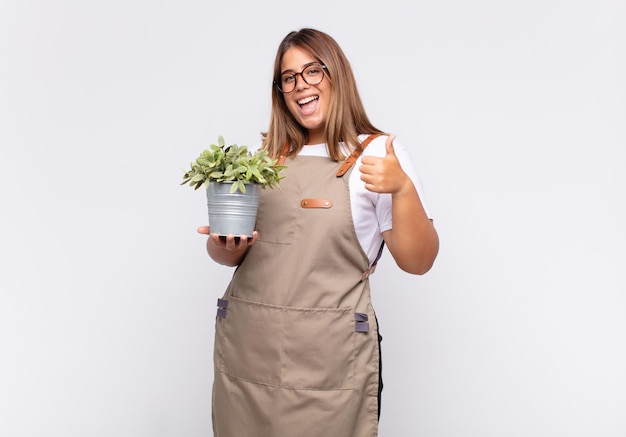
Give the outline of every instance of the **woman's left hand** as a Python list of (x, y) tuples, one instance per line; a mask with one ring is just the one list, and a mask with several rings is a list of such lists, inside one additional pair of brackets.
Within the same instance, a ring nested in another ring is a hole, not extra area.
[(359, 169), (361, 173), (361, 180), (365, 182), (365, 188), (372, 192), (397, 194), (412, 187), (412, 182), (408, 176), (402, 169), (398, 159), (395, 154), (393, 143), (396, 136), (392, 134), (387, 137), (385, 145), (386, 147), (386, 153), (384, 157), (366, 156), (362, 157)]

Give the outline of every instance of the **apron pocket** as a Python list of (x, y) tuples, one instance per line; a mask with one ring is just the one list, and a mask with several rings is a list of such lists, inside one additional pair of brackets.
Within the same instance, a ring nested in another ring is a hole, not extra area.
[(308, 309), (286, 308), (284, 312), (284, 318), (282, 368), (282, 386), (286, 388), (327, 390), (350, 389), (354, 387), (355, 358), (354, 329), (354, 310), (349, 308), (343, 309)]
[(218, 337), (221, 359), (219, 365), (221, 371), (233, 377), (256, 383), (291, 389), (322, 390), (346, 390), (354, 388), (355, 350), (354, 310), (350, 308), (340, 309), (307, 309), (278, 306), (256, 303), (229, 296), (229, 301), (226, 319), (218, 319)]
[(280, 386), (280, 361), (281, 331), (282, 322), (279, 307), (254, 303), (229, 296), (227, 315), (225, 319), (218, 319), (221, 332), (221, 357), (220, 370), (228, 375), (248, 381), (275, 386)]
[[(299, 202), (300, 192), (299, 188), (292, 183), (290, 184), (286, 183), (281, 184), (281, 188), (273, 190), (269, 189), (262, 190), (257, 218), (256, 226), (259, 241), (277, 244), (283, 244), (288, 245), (293, 243), (295, 236), (298, 231), (299, 215), (301, 214)], [(276, 211), (280, 211), (280, 217), (281, 225), (276, 227), (276, 222), (271, 219), (276, 217)], [(294, 202), (285, 204), (285, 198), (291, 198), (296, 199)]]

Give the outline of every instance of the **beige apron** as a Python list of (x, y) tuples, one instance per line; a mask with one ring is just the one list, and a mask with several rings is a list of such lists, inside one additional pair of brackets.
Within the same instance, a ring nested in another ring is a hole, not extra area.
[(348, 179), (354, 157), (338, 172), (339, 164), (328, 158), (301, 156), (286, 159), (287, 168), (280, 189), (262, 191), (257, 227), (259, 239), (236, 270), (225, 294), (218, 302), (214, 358), (213, 423), (215, 437), (374, 437), (378, 434), (379, 350), (376, 321), (371, 302), (368, 276), (372, 269), (357, 239), (352, 220)]

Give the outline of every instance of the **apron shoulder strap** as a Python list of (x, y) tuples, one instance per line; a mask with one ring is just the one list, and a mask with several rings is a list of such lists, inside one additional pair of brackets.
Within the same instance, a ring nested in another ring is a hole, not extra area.
[(340, 167), (336, 174), (337, 177), (342, 177), (352, 166), (356, 161), (361, 154), (372, 140), (384, 134), (380, 133), (370, 135), (361, 143), (359, 148), (355, 149), (344, 161)]
[(383, 251), (385, 246), (385, 242), (383, 240), (380, 247), (376, 257), (375, 260), (366, 271), (362, 273), (361, 281), (365, 280), (367, 278), (372, 274), (373, 274), (380, 259), (383, 253)]
[[(344, 161), (339, 169), (336, 174), (337, 178), (343, 176), (352, 166), (370, 142), (374, 139), (382, 135), (384, 135), (379, 133), (369, 135), (361, 144), (359, 148), (355, 149)], [(290, 150), (290, 146), (287, 141), (284, 146), (281, 154), (278, 159), (278, 164), (283, 165)]]
[(278, 160), (277, 164), (280, 165), (284, 165), (286, 158), (290, 150), (290, 146), (289, 142), (286, 142), (283, 148), (282, 152), (279, 157)]

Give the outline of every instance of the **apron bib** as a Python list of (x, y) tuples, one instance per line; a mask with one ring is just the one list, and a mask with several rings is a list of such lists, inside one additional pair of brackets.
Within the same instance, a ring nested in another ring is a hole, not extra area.
[(257, 226), (259, 238), (236, 270), (223, 298), (218, 300), (214, 354), (215, 376), (213, 391), (213, 424), (215, 437), (375, 437), (378, 429), (379, 364), (379, 347), (375, 315), (371, 303), (368, 275), (371, 270), (368, 260), (358, 241), (352, 220), (348, 179), (354, 159), (340, 168), (329, 157), (288, 157), (280, 189), (262, 190)]

